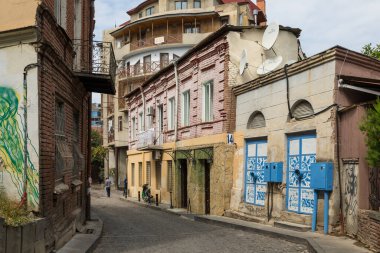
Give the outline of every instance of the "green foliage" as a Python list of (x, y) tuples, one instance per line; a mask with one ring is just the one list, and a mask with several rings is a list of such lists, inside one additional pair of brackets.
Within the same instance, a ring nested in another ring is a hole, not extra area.
[(91, 133), (91, 147), (97, 147), (102, 145), (102, 135), (97, 131), (92, 130)]
[(380, 60), (380, 44), (375, 45), (377, 46), (372, 46), (372, 44), (370, 43), (363, 46), (362, 51), (362, 53), (369, 56)]
[(18, 203), (14, 201), (12, 201), (7, 197), (5, 193), (0, 191), (0, 217), (4, 218), (5, 222), (7, 225), (16, 227), (17, 226), (23, 225), (32, 221), (33, 219), (29, 217), (30, 212), (27, 211), (22, 208), (24, 207), (20, 207)]
[(102, 146), (102, 137), (100, 133), (96, 131), (92, 130), (91, 133), (91, 164), (93, 168), (99, 168), (99, 175), (93, 175), (94, 178), (98, 177), (99, 178), (104, 178), (104, 161), (107, 157), (108, 149)]
[(366, 134), (366, 144), (368, 149), (367, 156), (367, 161), (371, 167), (380, 167), (380, 99), (377, 99), (376, 103), (374, 104), (373, 108), (369, 109), (366, 117), (360, 126), (360, 130)]

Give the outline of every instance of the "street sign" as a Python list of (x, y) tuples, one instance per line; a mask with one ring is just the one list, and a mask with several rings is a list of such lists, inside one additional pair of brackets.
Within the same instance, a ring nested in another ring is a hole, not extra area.
[(227, 144), (233, 144), (234, 143), (233, 134), (227, 134)]

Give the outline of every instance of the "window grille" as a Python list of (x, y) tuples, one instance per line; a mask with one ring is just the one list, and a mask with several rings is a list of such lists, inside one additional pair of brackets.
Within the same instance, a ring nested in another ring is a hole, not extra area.
[(131, 186), (135, 186), (135, 164), (133, 163), (131, 163)]
[(77, 176), (79, 171), (83, 171), (85, 166), (84, 157), (80, 150), (79, 146), (77, 144), (73, 144), (73, 156), (74, 162), (73, 171), (73, 175)]
[(151, 163), (152, 162), (148, 161), (146, 163), (146, 183), (150, 185), (151, 185)]
[(139, 185), (141, 188), (142, 184), (142, 181), (143, 183), (142, 176), (143, 176), (142, 173), (143, 175), (142, 170), (142, 162), (140, 162), (138, 163), (139, 167), (138, 169), (139, 169), (138, 173), (139, 171)]
[(63, 173), (63, 171), (68, 170), (73, 170), (74, 164), (73, 152), (72, 148), (70, 148), (66, 141), (67, 140), (63, 137), (57, 136), (56, 139), (56, 149), (55, 154), (56, 152), (55, 166), (56, 174), (55, 179), (58, 180), (62, 179)]
[(247, 128), (248, 129), (252, 129), (261, 128), (266, 126), (266, 124), (264, 116), (261, 112), (255, 112), (253, 113), (252, 113), (248, 121)]
[(167, 175), (168, 179), (167, 180), (167, 187), (168, 191), (173, 191), (173, 175), (172, 160), (168, 161), (167, 162), (167, 171), (168, 169)]

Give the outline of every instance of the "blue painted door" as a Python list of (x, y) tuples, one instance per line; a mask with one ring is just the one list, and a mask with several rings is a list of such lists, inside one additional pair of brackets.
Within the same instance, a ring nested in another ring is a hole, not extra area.
[(267, 160), (267, 141), (246, 141), (245, 178), (245, 202), (251, 204), (262, 206), (264, 206), (267, 187), (267, 185), (264, 181), (264, 166)]
[(288, 137), (288, 154), (287, 159), (288, 163), (287, 170), (287, 207), (288, 211), (296, 212), (297, 213), (312, 214), (314, 206), (314, 202), (313, 191), (310, 187), (310, 165), (316, 161), (316, 139), (315, 135), (302, 135), (304, 136)]

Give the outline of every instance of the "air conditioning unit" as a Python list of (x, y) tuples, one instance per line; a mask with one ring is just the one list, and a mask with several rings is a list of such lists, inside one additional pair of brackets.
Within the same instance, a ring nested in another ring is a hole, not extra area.
[(147, 116), (154, 116), (154, 107), (153, 106), (149, 106), (147, 109)]

